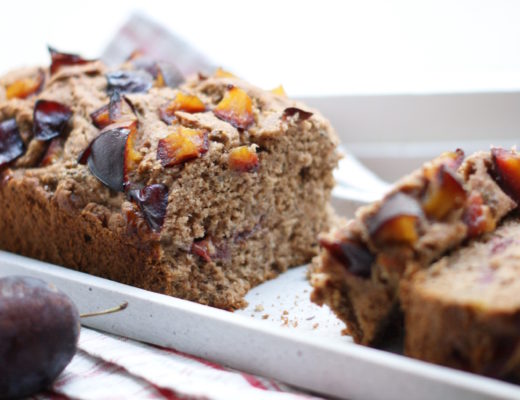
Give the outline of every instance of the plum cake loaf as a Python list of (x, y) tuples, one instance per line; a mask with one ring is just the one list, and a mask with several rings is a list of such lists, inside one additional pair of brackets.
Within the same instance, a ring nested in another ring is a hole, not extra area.
[(245, 305), (243, 297), (249, 288), (275, 276), (286, 269), (309, 261), (318, 251), (317, 234), (328, 227), (330, 218), (328, 204), (333, 182), (332, 171), (337, 163), (337, 138), (330, 125), (319, 113), (287, 98), (282, 90), (263, 91), (221, 70), (210, 76), (198, 75), (184, 82), (173, 66), (135, 56), (118, 69), (109, 69), (100, 62), (51, 50), (51, 67), (18, 70), (0, 78), (0, 248), (139, 287), (226, 309), (233, 309)]
[(448, 252), (471, 239), (495, 230), (498, 223), (515, 208), (520, 200), (520, 155), (516, 151), (495, 148), (488, 152), (478, 152), (466, 158), (461, 150), (445, 153), (398, 182), (390, 192), (381, 200), (358, 210), (354, 219), (320, 237), (322, 250), (311, 275), (311, 282), (314, 287), (311, 300), (319, 304), (327, 304), (347, 325), (347, 329), (357, 343), (374, 346), (393, 327), (399, 327), (402, 315), (400, 309), (400, 286), (415, 273), (425, 268)]
[(518, 220), (508, 220), (495, 231), (441, 259), (429, 268), (414, 275), (412, 279), (403, 283), (401, 297), (405, 320), (405, 353), (412, 357), (469, 371), (496, 377), (520, 378), (520, 224)]

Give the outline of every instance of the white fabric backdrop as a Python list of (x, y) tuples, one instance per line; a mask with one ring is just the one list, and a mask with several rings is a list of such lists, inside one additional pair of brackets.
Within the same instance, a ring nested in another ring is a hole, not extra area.
[(0, 73), (19, 65), (48, 62), (45, 45), (49, 43), (60, 49), (79, 52), (92, 58), (100, 54), (107, 41), (133, 11), (139, 10), (156, 19), (194, 44), (216, 61), (266, 89), (283, 83), (290, 95), (371, 93), (469, 91), (498, 89), (511, 90), (520, 89), (520, 2), (500, 0), (378, 1), (282, 1), (278, 0), (242, 1), (92, 0), (88, 1), (54, 0), (39, 1), (17, 0), (2, 3), (0, 22), (1, 49)]

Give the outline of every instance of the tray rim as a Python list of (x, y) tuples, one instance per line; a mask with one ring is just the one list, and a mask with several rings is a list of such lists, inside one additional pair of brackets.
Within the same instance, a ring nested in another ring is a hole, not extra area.
[[(490, 398), (514, 399), (520, 397), (520, 386), (505, 382), (416, 360), (400, 355), (351, 343), (340, 343), (330, 342), (303, 332), (291, 331), (240, 315), (185, 300), (151, 292), (77, 271), (0, 250), (0, 276), (20, 273), (39, 277), (54, 283), (72, 297), (79, 307), (90, 306), (100, 309), (111, 303), (124, 300), (129, 301), (128, 313), (121, 313), (83, 320), (82, 325), (106, 332), (157, 345), (166, 346), (252, 373), (274, 378), (304, 389), (327, 395), (353, 398), (437, 398), (441, 395), (467, 399)], [(157, 332), (150, 334), (150, 330), (139, 328), (138, 320), (148, 311), (158, 313), (158, 318), (167, 323), (161, 316), (165, 312), (191, 327), (187, 330), (179, 329), (173, 335)], [(385, 383), (397, 386), (400, 390), (380, 390), (372, 385), (367, 384), (373, 380), (364, 375), (368, 370), (383, 387)], [(220, 346), (207, 332), (230, 335)], [(314, 366), (299, 364), (302, 373), (298, 372), (294, 362), (300, 360), (318, 360)], [(230, 347), (236, 343), (247, 344), (249, 340), (252, 344), (250, 348)], [(345, 377), (335, 368), (350, 367)], [(262, 362), (250, 363), (251, 355)], [(89, 292), (94, 293), (88, 300), (84, 295)], [(138, 305), (136, 311), (140, 316), (133, 312), (134, 305)], [(93, 296), (96, 291), (102, 296)], [(230, 350), (223, 351), (222, 345)]]

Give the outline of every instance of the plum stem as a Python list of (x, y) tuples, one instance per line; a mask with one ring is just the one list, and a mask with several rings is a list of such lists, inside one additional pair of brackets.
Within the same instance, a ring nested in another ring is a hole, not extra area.
[(104, 315), (121, 311), (127, 308), (128, 304), (126, 301), (115, 307), (95, 312), (80, 314), (80, 318), (86, 318), (96, 316)]

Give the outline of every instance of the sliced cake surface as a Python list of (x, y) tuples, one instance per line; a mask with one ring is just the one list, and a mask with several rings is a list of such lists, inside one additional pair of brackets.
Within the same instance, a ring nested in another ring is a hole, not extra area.
[(329, 123), (316, 111), (289, 99), (282, 93), (261, 90), (221, 70), (213, 76), (198, 75), (184, 81), (173, 66), (135, 57), (119, 68), (111, 69), (99, 62), (51, 50), (52, 64), (49, 68), (29, 68), (16, 70), (0, 79), (0, 248), (151, 290), (228, 309), (244, 306), (243, 296), (249, 288), (289, 268), (309, 261), (317, 252), (317, 235), (329, 225), (328, 203), (333, 183), (332, 170), (337, 163), (337, 138)]
[(512, 220), (505, 223), (496, 231), (440, 260), (427, 269), (416, 274), (413, 278), (402, 285), (401, 296), (405, 319), (405, 351), (407, 355), (428, 361), (483, 374), (499, 377), (514, 375), (520, 376), (520, 222)]

